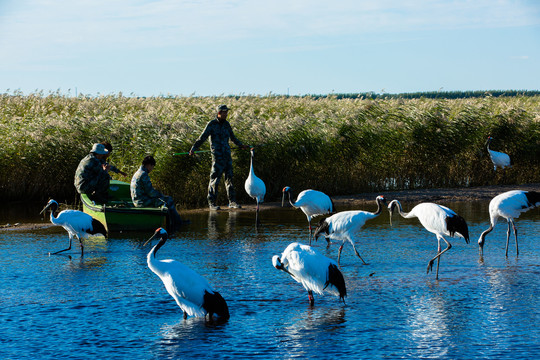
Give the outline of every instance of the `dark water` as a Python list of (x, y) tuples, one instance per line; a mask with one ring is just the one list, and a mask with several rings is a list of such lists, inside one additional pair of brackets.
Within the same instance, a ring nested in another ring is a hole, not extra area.
[[(426, 274), (427, 263), (437, 250), (436, 238), (421, 227), (417, 220), (394, 219), (394, 227), (389, 226), (387, 212), (365, 226), (357, 241), (357, 248), (369, 265), (363, 266), (346, 244), (340, 261), (348, 289), (346, 304), (340, 303), (336, 296), (315, 296), (315, 307), (309, 307), (306, 291), (286, 274), (275, 270), (270, 263), (272, 255), (281, 253), (291, 241), (307, 241), (307, 220), (299, 210), (289, 209), (261, 212), (262, 226), (255, 232), (254, 213), (248, 211), (190, 214), (191, 224), (169, 241), (160, 251), (160, 257), (180, 260), (207, 278), (228, 302), (232, 318), (224, 324), (210, 324), (199, 318), (182, 319), (182, 313), (165, 289), (160, 279), (147, 268), (146, 255), (151, 248), (141, 246), (151, 234), (114, 234), (108, 239), (94, 239), (87, 242), (85, 255), (82, 259), (77, 249), (64, 256), (48, 256), (47, 252), (67, 246), (67, 236), (63, 229), (51, 229), (34, 232), (0, 232), (0, 322), (0, 354), (3, 359), (80, 359), (257, 358), (271, 359), (312, 358), (357, 359), (361, 358), (530, 359), (540, 357), (540, 268), (539, 229), (540, 211), (532, 210), (517, 221), (520, 239), (520, 255), (517, 259), (512, 241), (508, 260), (504, 255), (506, 223), (500, 223), (487, 238), (483, 260), (479, 259), (477, 238), (488, 225), (487, 203), (450, 203), (451, 207), (467, 219), (472, 242), (468, 246), (462, 238), (450, 239), (454, 247), (441, 259), (440, 280), (436, 282), (434, 274)], [(328, 257), (337, 258), (337, 246), (326, 250), (324, 239), (315, 244)], [(413, 204), (404, 204), (405, 211)]]

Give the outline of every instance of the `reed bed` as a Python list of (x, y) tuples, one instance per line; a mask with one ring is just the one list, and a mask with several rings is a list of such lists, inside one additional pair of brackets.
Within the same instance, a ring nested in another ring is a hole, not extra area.
[[(363, 98), (259, 96), (217, 97), (161, 97), (139, 98), (116, 95), (93, 97), (67, 97), (58, 93), (24, 95), (16, 92), (0, 94), (0, 196), (6, 200), (44, 200), (51, 197), (71, 203), (77, 198), (73, 183), (74, 172), (79, 162), (89, 151), (93, 143), (108, 140), (115, 146), (109, 161), (129, 174), (134, 173), (145, 155), (152, 154), (158, 162), (151, 176), (154, 186), (171, 195), (184, 207), (191, 208), (205, 205), (211, 158), (208, 153), (192, 157), (171, 155), (176, 152), (188, 151), (209, 120), (214, 117), (216, 105), (224, 103), (233, 109), (228, 116), (236, 135), (245, 143), (256, 146), (255, 172), (267, 185), (267, 201), (279, 199), (284, 184), (297, 189), (315, 188), (333, 195), (433, 187), (461, 187), (494, 184), (516, 184), (540, 181), (540, 96), (489, 97), (466, 99), (367, 99)], [(249, 151), (233, 150), (236, 188), (240, 202), (250, 201), (242, 189), (249, 170)], [(492, 149), (506, 152), (513, 158), (514, 166), (508, 170), (494, 172), (485, 147), (487, 135), (493, 135)], [(219, 202), (226, 201), (222, 187)], [(129, 182), (130, 177), (112, 176)]]

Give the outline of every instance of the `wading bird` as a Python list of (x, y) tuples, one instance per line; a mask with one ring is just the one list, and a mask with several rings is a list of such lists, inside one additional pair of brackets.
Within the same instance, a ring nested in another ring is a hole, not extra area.
[[(401, 205), (398, 200), (392, 200), (388, 206), (391, 218), (396, 207), (398, 207), (399, 214), (405, 218), (410, 218), (417, 217), (426, 230), (436, 235), (438, 242), (438, 251), (436, 256), (429, 261), (427, 269), (427, 274), (431, 271), (433, 266), (433, 262), (437, 259), (436, 278), (437, 280), (441, 255), (453, 246), (443, 236), (449, 236), (453, 237), (456, 235), (465, 239), (466, 243), (469, 244), (469, 238), (468, 227), (466, 221), (452, 210), (444, 206), (432, 203), (421, 203), (417, 205), (408, 213), (404, 213)], [(441, 252), (441, 238), (447, 244), (447, 248)]]
[(310, 306), (314, 306), (314, 301), (313, 292), (322, 295), (324, 291), (340, 297), (344, 303), (344, 298), (347, 294), (344, 278), (336, 263), (332, 260), (324, 256), (311, 247), (296, 242), (288, 245), (281, 257), (275, 254), (272, 259), (272, 263), (275, 268), (283, 271), (291, 275), (293, 279), (302, 284), (304, 288), (308, 291), (308, 295)]
[(65, 249), (57, 251), (53, 253), (49, 253), (49, 255), (57, 254), (71, 249), (72, 244), (72, 240), (75, 236), (79, 241), (81, 250), (81, 254), (84, 254), (84, 246), (82, 238), (87, 238), (91, 235), (100, 234), (106, 237), (107, 235), (107, 231), (102, 223), (83, 212), (76, 210), (64, 210), (56, 215), (59, 206), (57, 202), (51, 199), (46, 205), (40, 213), (41, 214), (49, 210), (51, 211), (50, 218), (51, 223), (62, 226), (69, 233), (69, 247)]
[(253, 167), (254, 150), (255, 149), (251, 148), (251, 156), (250, 171), (248, 177), (245, 182), (245, 189), (248, 195), (256, 200), (256, 226), (259, 222), (259, 217), (258, 219), (259, 211), (259, 204), (263, 202), (266, 191), (266, 187), (263, 181), (255, 175)]
[(299, 208), (303, 211), (307, 218), (309, 227), (309, 241), (311, 246), (312, 230), (311, 221), (313, 217), (333, 213), (335, 209), (331, 198), (327, 195), (319, 191), (309, 189), (301, 192), (294, 203), (292, 202), (291, 195), (292, 190), (288, 185), (282, 189), (283, 194), (282, 199), (282, 206), (284, 206), (285, 195), (288, 194), (290, 204), (295, 208)]
[(164, 284), (167, 291), (174, 299), (183, 312), (183, 317), (185, 320), (188, 316), (204, 317), (208, 314), (211, 321), (214, 313), (224, 320), (229, 319), (229, 312), (227, 304), (223, 297), (217, 292), (213, 290), (209, 284), (203, 277), (180, 262), (171, 259), (161, 260), (156, 259), (157, 251), (166, 243), (168, 236), (167, 231), (159, 227), (152, 237), (145, 242), (144, 246), (157, 237), (160, 239), (147, 255), (147, 263), (151, 271), (158, 275)]
[(356, 249), (354, 239), (366, 221), (373, 219), (381, 213), (382, 209), (381, 205), (382, 203), (386, 204), (386, 199), (382, 196), (376, 196), (377, 209), (375, 212), (371, 212), (359, 210), (355, 211), (345, 211), (337, 213), (320, 221), (318, 226), (314, 233), (315, 240), (322, 232), (330, 245), (329, 239), (342, 241), (341, 247), (339, 247), (337, 263), (340, 264), (340, 257), (345, 241), (349, 241), (353, 247), (355, 253), (365, 265), (367, 265)]
[(507, 221), (508, 225), (506, 247), (506, 256), (508, 256), (508, 251), (509, 239), (512, 225), (514, 231), (516, 247), (516, 255), (519, 255), (517, 233), (517, 229), (513, 218), (519, 218), (520, 214), (536, 207), (540, 206), (540, 193), (533, 191), (512, 190), (507, 192), (502, 193), (496, 196), (491, 200), (489, 205), (490, 225), (481, 235), (478, 241), (481, 255), (483, 255), (483, 248), (486, 235), (492, 231), (496, 224), (499, 217), (504, 217)]
[(509, 156), (505, 153), (494, 151), (489, 148), (490, 144), (493, 139), (490, 135), (488, 138), (486, 144), (487, 149), (494, 166), (494, 170), (496, 171), (499, 166), (502, 170), (506, 167), (511, 167), (511, 160)]

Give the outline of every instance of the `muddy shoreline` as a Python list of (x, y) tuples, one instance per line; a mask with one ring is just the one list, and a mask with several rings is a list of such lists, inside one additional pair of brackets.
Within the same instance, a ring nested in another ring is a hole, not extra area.
[[(540, 191), (540, 183), (533, 183), (533, 184), (493, 186), (483, 186), (464, 188), (449, 188), (423, 189), (396, 191), (391, 191), (376, 193), (361, 193), (354, 195), (333, 196), (332, 198), (336, 207), (342, 206), (349, 208), (359, 207), (368, 203), (374, 202), (376, 196), (381, 195), (385, 196), (387, 200), (398, 199), (402, 202), (440, 202), (489, 200), (500, 193), (516, 189), (531, 191)], [(54, 226), (47, 221), (42, 223), (26, 223), (0, 224), (0, 232), (12, 230), (19, 231), (29, 231), (45, 229)], [(281, 202), (269, 202), (261, 204), (260, 208), (263, 212), (274, 208), (281, 207)], [(226, 205), (220, 211), (255, 211), (255, 204), (243, 204), (242, 209), (229, 210)], [(179, 210), (181, 214), (186, 214), (209, 211), (206, 207), (197, 209)]]

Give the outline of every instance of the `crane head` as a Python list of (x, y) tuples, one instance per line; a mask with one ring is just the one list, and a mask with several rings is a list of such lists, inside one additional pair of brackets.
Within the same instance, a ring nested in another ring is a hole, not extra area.
[(54, 212), (58, 209), (59, 205), (58, 204), (55, 200), (51, 199), (41, 211), (40, 214), (41, 214), (48, 210), (49, 209), (51, 209), (52, 212)]
[(319, 220), (319, 224), (318, 226), (315, 230), (313, 236), (315, 240), (316, 242), (321, 233), (326, 233), (324, 234), (329, 235), (329, 224), (326, 220), (326, 218)]
[(275, 268), (279, 270), (283, 269), (283, 263), (282, 265), (281, 260), (278, 255), (274, 255), (272, 258), (272, 263)]
[(160, 239), (167, 240), (168, 234), (166, 230), (162, 228), (158, 228), (155, 232), (143, 245), (144, 246), (145, 246), (154, 239), (154, 238), (159, 237)]
[(290, 193), (291, 188), (289, 186), (285, 186), (282, 191), (282, 207), (284, 206), (285, 198), (285, 194), (287, 193), (291, 194)]

